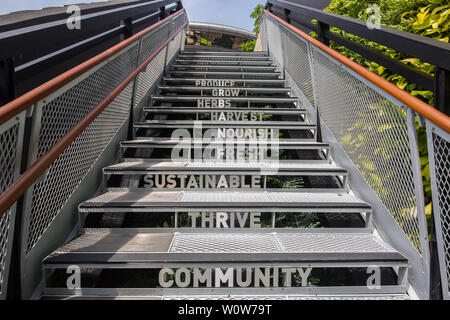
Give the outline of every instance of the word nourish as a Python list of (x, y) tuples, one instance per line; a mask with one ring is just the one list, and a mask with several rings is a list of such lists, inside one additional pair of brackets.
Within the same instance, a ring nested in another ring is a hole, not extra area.
[[(281, 268), (275, 267), (240, 267), (236, 268), (180, 268), (175, 271), (170, 268), (162, 268), (159, 273), (159, 285), (164, 288), (176, 287), (183, 288), (190, 287), (197, 288), (200, 286), (208, 288), (233, 287), (239, 287), (243, 288), (250, 287), (272, 287), (272, 288), (297, 286), (306, 287), (308, 284), (308, 278), (312, 270), (312, 267), (302, 268), (285, 267)], [(301, 281), (292, 281), (293, 277)]]

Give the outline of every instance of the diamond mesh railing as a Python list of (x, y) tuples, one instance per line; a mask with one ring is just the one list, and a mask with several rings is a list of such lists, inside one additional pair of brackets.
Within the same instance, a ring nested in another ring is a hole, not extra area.
[[(0, 173), (0, 194), (8, 188), (18, 176), (21, 154), (20, 148), (22, 144), (24, 121), (24, 113), (21, 113), (19, 116), (1, 125), (0, 126)], [(12, 241), (14, 232), (15, 205), (7, 210), (5, 214), (0, 219), (0, 298), (6, 298), (6, 290), (9, 271), (9, 263), (11, 256)]]
[[(350, 181), (353, 191), (364, 200), (372, 204), (374, 211), (374, 221), (378, 230), (387, 242), (405, 254), (411, 262), (410, 282), (420, 297), (427, 298), (429, 281), (429, 247), (416, 128), (416, 110), (395, 96), (389, 91), (365, 77), (315, 44), (315, 40), (266, 10), (260, 23), (260, 35), (263, 49), (268, 51), (276, 64), (284, 73), (285, 77), (311, 118), (316, 119), (318, 110), (325, 138), (331, 145), (334, 161), (347, 168), (351, 177)], [(449, 177), (448, 140), (435, 135), (432, 137), (436, 151), (436, 170), (441, 171), (435, 175), (436, 182), (432, 197), (439, 197), (439, 204), (433, 199), (435, 211), (441, 213), (442, 228), (441, 253), (445, 259), (444, 266), (449, 266), (449, 196)], [(447, 268), (446, 279), (450, 276)]]
[[(118, 153), (118, 142), (126, 139), (131, 116), (139, 117), (154, 87), (181, 48), (187, 19), (183, 9), (109, 50), (113, 54), (103, 53), (84, 64), (94, 61), (90, 67), (79, 66), (73, 71), (77, 75), (30, 103), (31, 107), (0, 125), (0, 168), (2, 172), (0, 179), (0, 194), (23, 181), (26, 172), (17, 180), (20, 167), (25, 114), (30, 118), (30, 146), (26, 158), (28, 171), (55, 153), (59, 152), (37, 177), (24, 192), (22, 208), (21, 252), (22, 296), (29, 298), (41, 278), (41, 260), (66, 240), (71, 230), (76, 227), (76, 212), (78, 203), (93, 194), (101, 181), (98, 175), (99, 169), (112, 160)], [(13, 217), (15, 208), (15, 203), (0, 218), (0, 294), (2, 299), (11, 253)], [(83, 128), (76, 134), (72, 134), (77, 127)], [(78, 72), (79, 67), (85, 72)]]
[(431, 122), (427, 120), (427, 131), (429, 151), (430, 167), (430, 174), (432, 190), (432, 199), (438, 251), (442, 288), (443, 294), (445, 299), (450, 299), (450, 134), (446, 132)]

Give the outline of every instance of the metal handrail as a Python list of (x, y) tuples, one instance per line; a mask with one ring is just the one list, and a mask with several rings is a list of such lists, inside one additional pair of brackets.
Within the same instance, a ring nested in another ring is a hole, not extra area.
[(354, 71), (390, 94), (413, 109), (414, 110), (450, 134), (450, 117), (441, 112), (405, 91), (353, 61), (322, 43), (299, 29), (283, 20), (267, 10), (264, 10), (264, 14), (268, 15), (310, 43), (328, 54)]
[[(178, 34), (187, 24), (187, 20), (167, 40), (146, 59), (125, 79), (116, 87), (99, 103), (94, 107), (72, 128), (28, 169), (7, 189), (0, 196), (0, 218), (52, 164), (71, 144), (97, 117), (147, 66)], [(41, 99), (52, 93), (75, 78), (99, 64), (164, 23), (183, 13), (186, 9), (182, 9), (124, 41), (80, 65), (66, 72), (60, 76), (35, 89), (6, 105), (0, 109), (0, 124), (10, 119), (16, 115)]]
[(169, 20), (181, 14), (184, 10), (183, 8), (175, 13), (154, 24), (125, 40), (105, 51), (77, 66), (69, 70), (49, 81), (23, 95), (7, 104), (0, 107), (0, 125), (4, 123), (37, 102), (60, 88), (74, 79), (88, 71), (114, 55), (152, 31)]

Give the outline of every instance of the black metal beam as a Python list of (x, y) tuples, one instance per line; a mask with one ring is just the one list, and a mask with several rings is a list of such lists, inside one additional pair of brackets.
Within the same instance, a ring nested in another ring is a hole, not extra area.
[[(151, 1), (134, 3), (121, 9), (121, 8), (112, 9), (106, 6), (102, 11), (97, 8), (92, 10), (88, 9), (82, 11), (81, 29), (68, 30), (66, 21), (69, 16), (68, 14), (59, 14), (46, 17), (46, 22), (42, 23), (40, 19), (32, 19), (26, 23), (18, 23), (0, 27), (0, 46), (2, 49), (0, 52), (0, 59), (26, 54), (39, 48), (46, 48), (46, 50), (51, 52), (61, 49), (61, 43), (67, 43), (68, 38), (75, 43), (89, 37), (88, 34), (99, 33), (111, 28), (113, 26), (118, 26), (121, 21), (142, 15), (143, 12), (153, 12), (162, 6), (177, 2), (174, 0), (164, 0), (162, 1)], [(16, 27), (11, 29), (12, 25)]]
[(158, 21), (161, 5), (165, 9), (167, 5), (175, 4), (175, 8), (182, 7), (181, 1), (173, 0), (152, 1), (146, 0), (137, 1), (86, 9), (82, 9), (81, 29), (68, 30), (66, 23), (69, 14), (63, 13), (48, 15), (0, 26), (0, 89), (0, 106), (82, 62), (109, 48), (123, 39), (128, 37)]
[(450, 71), (442, 69), (438, 67), (435, 70), (435, 79), (434, 102), (434, 106), (439, 110), (449, 116), (450, 116)]
[(393, 72), (403, 76), (412, 82), (415, 83), (428, 90), (434, 91), (434, 77), (408, 65), (399, 62), (387, 56), (380, 53), (375, 50), (339, 36), (328, 30), (324, 33), (326, 38), (336, 42), (361, 55), (365, 58), (385, 67)]
[(12, 58), (0, 60), (0, 106), (16, 98), (16, 94), (14, 68), (14, 62)]
[(277, 6), (291, 10), (291, 19), (294, 18), (295, 13), (299, 14), (346, 31), (369, 40), (386, 46), (440, 67), (446, 70), (450, 70), (450, 44), (440, 41), (406, 32), (383, 26), (378, 29), (369, 29), (366, 22), (356, 19), (327, 12), (282, 0), (268, 0), (269, 6)]

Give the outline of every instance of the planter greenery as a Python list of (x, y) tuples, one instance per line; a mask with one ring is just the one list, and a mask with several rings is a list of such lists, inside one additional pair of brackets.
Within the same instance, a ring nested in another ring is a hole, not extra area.
[[(254, 21), (254, 27), (253, 32), (255, 32), (257, 37), (259, 33), (259, 19), (264, 9), (264, 5), (262, 4), (258, 4), (254, 9), (250, 16)], [(255, 43), (256, 45), (256, 40), (255, 40), (248, 42), (244, 43), (241, 45), (242, 51), (254, 51)]]
[[(332, 0), (326, 11), (367, 21), (369, 17), (369, 7), (375, 4), (379, 6), (382, 25), (428, 37), (445, 42), (449, 42), (450, 34), (450, 0), (444, 0), (355, 0)], [(407, 80), (402, 76), (391, 72), (385, 68), (334, 42), (330, 42), (330, 47), (344, 55), (406, 91), (433, 106), (433, 93)], [(343, 37), (375, 50), (403, 63), (414, 67), (421, 71), (434, 76), (434, 66), (420, 60), (379, 44), (354, 35), (332, 26), (331, 30)], [(417, 125), (419, 144), (419, 149), (425, 197), (427, 220), (431, 218), (431, 190), (426, 133), (425, 129)]]

